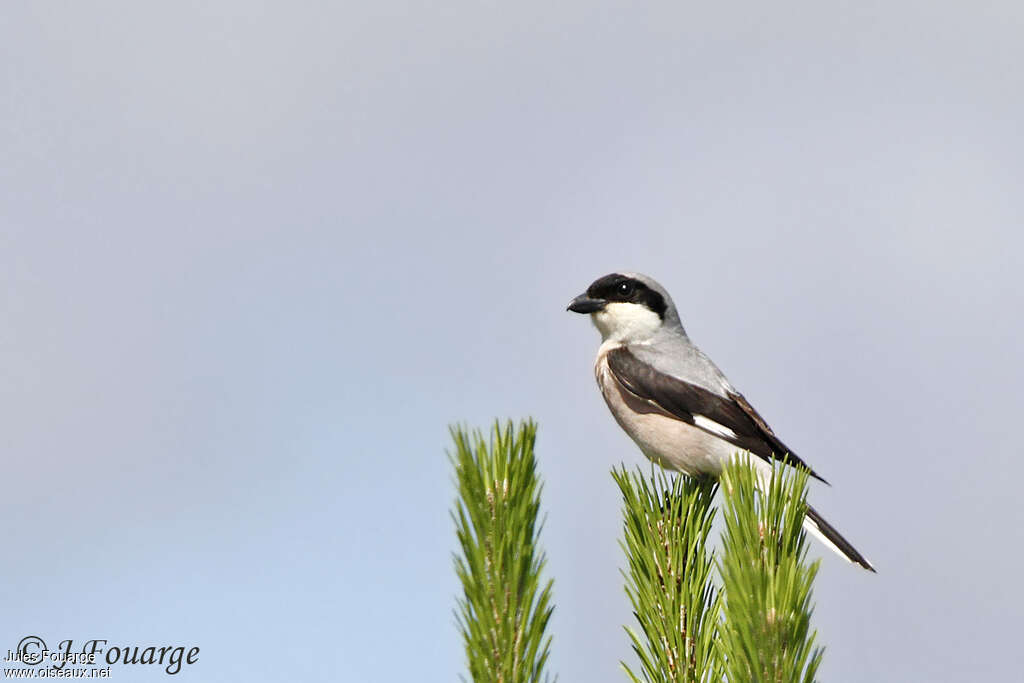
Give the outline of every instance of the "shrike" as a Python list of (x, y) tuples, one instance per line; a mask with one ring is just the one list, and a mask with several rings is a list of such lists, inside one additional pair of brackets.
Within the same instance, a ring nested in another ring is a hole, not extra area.
[[(749, 452), (762, 478), (770, 473), (772, 459), (811, 468), (780, 441), (769, 426), (708, 357), (691, 342), (680, 321), (675, 305), (665, 289), (648, 276), (632, 273), (613, 273), (600, 278), (570, 303), (567, 310), (589, 315), (603, 337), (594, 366), (599, 389), (617, 422), (648, 458), (667, 468), (693, 476), (704, 475), (719, 476), (724, 465), (740, 450)], [(875, 569), (840, 533), (808, 505), (804, 527), (845, 559), (869, 570)], [(826, 483), (817, 473), (810, 469), (811, 476)]]

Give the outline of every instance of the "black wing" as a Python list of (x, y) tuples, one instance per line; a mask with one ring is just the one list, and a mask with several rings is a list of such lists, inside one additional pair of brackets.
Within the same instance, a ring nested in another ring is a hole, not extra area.
[[(828, 483), (781, 442), (764, 420), (741, 394), (733, 392), (723, 397), (701, 387), (658, 371), (638, 359), (625, 347), (618, 347), (607, 354), (608, 367), (618, 382), (636, 396), (652, 403), (671, 416), (695, 426), (742, 449), (750, 452), (768, 462), (775, 459), (791, 465), (798, 465), (807, 469), (813, 477), (823, 482)], [(735, 437), (708, 430), (695, 423), (695, 416), (702, 416), (730, 430)]]

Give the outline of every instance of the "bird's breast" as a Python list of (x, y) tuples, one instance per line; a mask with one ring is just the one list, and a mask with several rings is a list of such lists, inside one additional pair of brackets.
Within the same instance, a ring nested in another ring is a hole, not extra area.
[(607, 354), (619, 345), (602, 345), (595, 362), (595, 377), (604, 399), (616, 421), (640, 448), (647, 457), (667, 468), (693, 475), (710, 474), (716, 476), (721, 472), (722, 463), (728, 460), (735, 448), (718, 438), (671, 415), (652, 402), (634, 395), (617, 380), (608, 365)]

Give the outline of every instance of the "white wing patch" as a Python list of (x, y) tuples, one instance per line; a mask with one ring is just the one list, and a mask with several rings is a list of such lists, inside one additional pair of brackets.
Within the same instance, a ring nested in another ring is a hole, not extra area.
[(738, 437), (735, 432), (727, 427), (716, 422), (702, 415), (694, 415), (693, 418), (695, 426), (717, 435), (730, 439), (734, 439)]

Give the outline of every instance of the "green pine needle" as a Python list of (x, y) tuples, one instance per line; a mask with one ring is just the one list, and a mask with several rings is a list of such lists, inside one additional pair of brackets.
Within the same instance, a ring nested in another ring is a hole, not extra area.
[(725, 623), (720, 644), (729, 681), (761, 683), (811, 683), (822, 660), (823, 648), (815, 646), (816, 634), (811, 627), (812, 605), (812, 586), (820, 562), (807, 563), (807, 538), (802, 526), (806, 510), (807, 470), (774, 466), (764, 496), (758, 489), (757, 474), (747, 461), (739, 460), (726, 467), (721, 479), (724, 514), (723, 553), (719, 566), (724, 586), (723, 614)]
[(649, 478), (638, 472), (628, 472), (623, 468), (611, 472), (622, 492), (624, 505), (624, 540), (621, 544), (628, 557), (630, 571), (624, 572), (626, 588), (640, 631), (626, 629), (641, 665), (639, 675), (623, 662), (622, 667), (633, 682), (682, 682), (721, 681), (721, 675), (714, 648), (720, 605), (712, 584), (713, 556), (707, 546), (714, 513), (711, 503), (717, 486), (712, 482), (680, 476), (670, 478), (662, 471), (653, 472)]
[(450, 428), (456, 451), (449, 456), (454, 468), (458, 496), (451, 512), (462, 554), (454, 554), (454, 565), (463, 587), (463, 596), (458, 602), (456, 617), (464, 642), (470, 675), (474, 683), (530, 683), (550, 680), (545, 670), (552, 638), (544, 634), (553, 611), (551, 580), (541, 580), (546, 557), (539, 548), (539, 515), (541, 489), (534, 452), (536, 424), (528, 420), (515, 429), (512, 423), (494, 424), (488, 441), (478, 431), (471, 434), (459, 427)]
[[(720, 479), (724, 526), (721, 555), (717, 558), (708, 541), (716, 509), (712, 503), (718, 484), (653, 470), (650, 476), (620, 468), (611, 472), (623, 495), (624, 519), (622, 546), (627, 555), (626, 588), (639, 629), (625, 628), (641, 665), (636, 671), (621, 663), (633, 683), (812, 683), (824, 654), (811, 625), (813, 583), (819, 564), (807, 561), (807, 537), (803, 529), (808, 471), (777, 466), (762, 482), (749, 462), (741, 458), (726, 467)], [(455, 482), (458, 494), (452, 512), (461, 551), (452, 558), (464, 590), (455, 613), (466, 651), (469, 673), (474, 683), (538, 683), (551, 680), (546, 670), (552, 638), (545, 633), (552, 614), (552, 581), (541, 578), (546, 560), (539, 546), (540, 485), (534, 452), (536, 425), (531, 420), (519, 425), (495, 423), (488, 437), (453, 426)], [(722, 588), (713, 584), (716, 563)]]
[(722, 557), (716, 561), (723, 586), (716, 591), (712, 574), (716, 559), (708, 541), (715, 510), (711, 501), (718, 487), (710, 481), (655, 472), (649, 477), (619, 468), (612, 473), (624, 496), (624, 546), (629, 564), (625, 586), (640, 630), (626, 629), (641, 666), (636, 672), (623, 662), (628, 677), (635, 683), (689, 682), (772, 683), (812, 683), (824, 650), (815, 646), (816, 633), (811, 629), (812, 602), (811, 589), (819, 563), (807, 563), (807, 540), (802, 525), (806, 509), (807, 471), (776, 466), (763, 496), (755, 469), (742, 458), (726, 468), (720, 480), (723, 497)]

